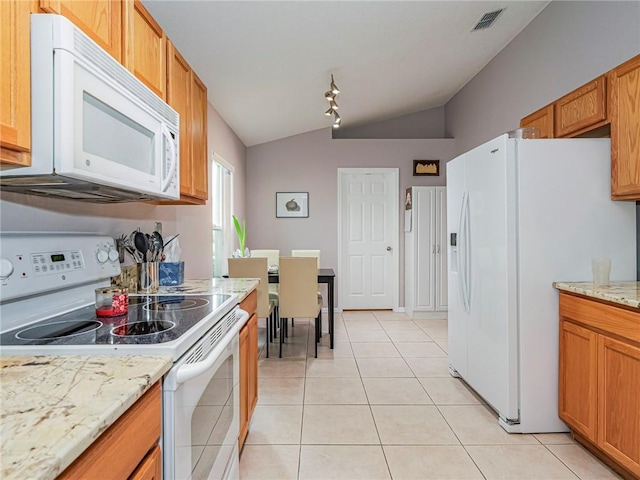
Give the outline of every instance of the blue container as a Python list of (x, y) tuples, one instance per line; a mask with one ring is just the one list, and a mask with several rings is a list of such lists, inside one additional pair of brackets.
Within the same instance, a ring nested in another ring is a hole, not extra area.
[(161, 262), (159, 265), (159, 286), (172, 286), (181, 285), (184, 281), (184, 261), (179, 262)]

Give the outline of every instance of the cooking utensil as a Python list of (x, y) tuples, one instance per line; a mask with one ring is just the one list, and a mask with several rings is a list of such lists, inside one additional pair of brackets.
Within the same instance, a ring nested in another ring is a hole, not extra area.
[(152, 244), (154, 248), (153, 249), (153, 254), (152, 261), (159, 261), (163, 251), (164, 245), (162, 235), (158, 231), (154, 231), (151, 235)]
[(142, 255), (142, 262), (146, 261), (146, 256), (149, 249), (149, 242), (147, 236), (141, 232), (135, 232), (134, 240), (134, 244), (137, 249)]

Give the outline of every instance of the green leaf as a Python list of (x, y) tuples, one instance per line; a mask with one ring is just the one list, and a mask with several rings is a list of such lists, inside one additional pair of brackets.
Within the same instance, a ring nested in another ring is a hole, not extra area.
[(244, 220), (241, 227), (236, 215), (232, 215), (233, 220), (236, 232), (238, 238), (239, 246), (242, 255), (244, 255), (245, 246), (246, 232), (246, 220)]

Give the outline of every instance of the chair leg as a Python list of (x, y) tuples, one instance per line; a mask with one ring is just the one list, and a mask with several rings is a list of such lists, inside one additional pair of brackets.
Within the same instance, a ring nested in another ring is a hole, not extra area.
[(266, 345), (266, 358), (269, 358), (269, 352), (270, 336), (271, 326), (272, 314), (270, 314), (266, 319), (265, 341)]
[(318, 343), (319, 339), (317, 332), (318, 332), (318, 328), (319, 316), (315, 318), (315, 331), (316, 335), (315, 336), (314, 349), (315, 353), (314, 351), (315, 358), (317, 358), (318, 347)]
[(287, 319), (279, 318), (280, 327), (279, 346), (279, 358), (282, 358), (282, 348), (284, 340), (283, 327), (283, 319), (286, 324)]

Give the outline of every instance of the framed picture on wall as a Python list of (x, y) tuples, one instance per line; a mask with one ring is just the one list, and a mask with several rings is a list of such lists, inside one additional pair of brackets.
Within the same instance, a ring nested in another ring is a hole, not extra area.
[(308, 192), (276, 192), (276, 218), (305, 218), (309, 217), (309, 196)]
[(413, 160), (413, 176), (439, 176), (439, 160)]

